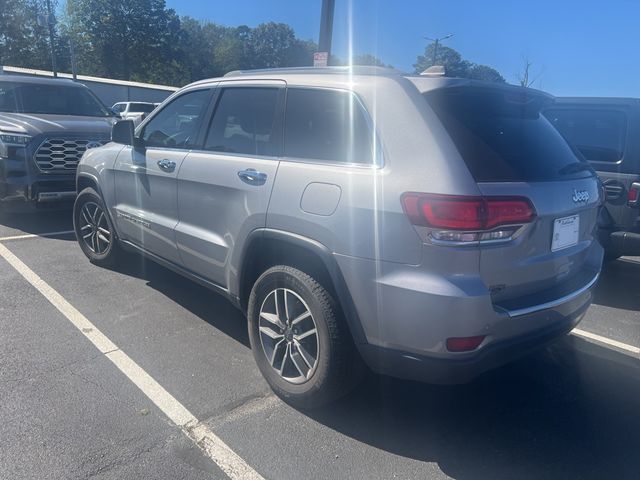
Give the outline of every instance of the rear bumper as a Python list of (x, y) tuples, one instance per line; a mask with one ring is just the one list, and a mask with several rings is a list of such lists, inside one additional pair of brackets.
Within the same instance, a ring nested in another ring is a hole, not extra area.
[(609, 233), (609, 240), (612, 250), (617, 253), (615, 254), (633, 256), (640, 256), (640, 233), (621, 231), (618, 231)]
[(568, 333), (577, 325), (584, 315), (590, 303), (590, 299), (574, 311), (566, 315), (554, 310), (544, 312), (546, 316), (553, 317), (553, 324), (519, 336), (488, 345), (472, 355), (466, 355), (459, 358), (440, 358), (410, 353), (368, 345), (362, 346), (361, 353), (366, 363), (378, 373), (395, 377), (437, 384), (458, 384), (468, 382), (485, 372), (506, 364), (542, 348)]
[[(434, 274), (420, 267), (372, 262), (360, 259), (338, 257), (338, 262), (353, 299), (366, 339), (363, 344), (358, 345), (363, 358), (372, 370), (392, 376), (445, 384), (463, 383), (488, 370), (509, 362), (567, 333), (579, 322), (592, 301), (592, 291), (597, 281), (602, 249), (595, 242), (592, 257), (580, 272), (560, 287), (536, 293), (528, 297), (494, 304), (486, 286), (479, 276), (454, 274), (449, 277)], [(481, 345), (472, 352), (451, 352), (446, 347), (447, 338), (485, 336)]]

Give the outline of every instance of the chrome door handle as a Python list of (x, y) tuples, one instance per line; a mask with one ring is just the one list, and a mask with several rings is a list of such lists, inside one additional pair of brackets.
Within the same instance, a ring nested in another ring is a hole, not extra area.
[(267, 174), (255, 170), (255, 169), (250, 168), (238, 172), (238, 175), (241, 180), (249, 185), (258, 186), (264, 185), (267, 179)]
[(157, 162), (157, 165), (163, 170), (168, 171), (172, 171), (176, 168), (176, 163), (167, 159), (162, 159)]

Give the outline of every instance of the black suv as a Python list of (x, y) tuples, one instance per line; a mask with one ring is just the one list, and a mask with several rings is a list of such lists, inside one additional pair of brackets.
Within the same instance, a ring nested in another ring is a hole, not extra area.
[(22, 76), (0, 75), (0, 207), (26, 205), (30, 207), (45, 203), (49, 204), (75, 198), (75, 176), (77, 165), (84, 152), (89, 148), (100, 146), (109, 141), (111, 129), (115, 116), (86, 86), (66, 79), (46, 79)]
[(545, 112), (546, 116), (575, 149), (584, 157), (598, 173), (606, 192), (606, 205), (602, 212), (600, 224), (600, 240), (606, 252), (605, 259), (612, 260), (624, 255), (640, 256), (640, 137), (632, 132), (640, 132), (640, 100), (629, 98), (566, 97), (556, 99), (556, 103)]

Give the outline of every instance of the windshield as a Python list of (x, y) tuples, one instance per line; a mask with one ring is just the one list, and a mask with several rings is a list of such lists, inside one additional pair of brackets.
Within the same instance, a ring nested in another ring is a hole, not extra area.
[(112, 115), (102, 103), (95, 96), (91, 91), (83, 87), (62, 87), (58, 85), (51, 85), (8, 82), (0, 82), (0, 111), (15, 113), (40, 114), (103, 117)]
[(541, 113), (542, 99), (534, 96), (515, 96), (511, 93), (497, 89), (475, 88), (451, 88), (425, 93), (425, 98), (443, 123), (476, 181), (489, 182), (522, 181), (545, 181), (587, 177), (593, 175), (591, 169), (580, 162), (568, 144)]

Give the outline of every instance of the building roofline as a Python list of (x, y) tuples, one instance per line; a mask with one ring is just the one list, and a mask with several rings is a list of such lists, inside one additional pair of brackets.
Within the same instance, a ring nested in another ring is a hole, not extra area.
[[(77, 81), (84, 81), (109, 84), (116, 85), (164, 90), (173, 92), (180, 88), (164, 85), (152, 84), (137, 82), (81, 75), (77, 75)], [(9, 66), (0, 66), (0, 74), (17, 74), (16, 76), (30, 75), (39, 78), (47, 78), (56, 79), (51, 71), (40, 70)], [(73, 76), (68, 73), (58, 73), (57, 80), (72, 80)]]

